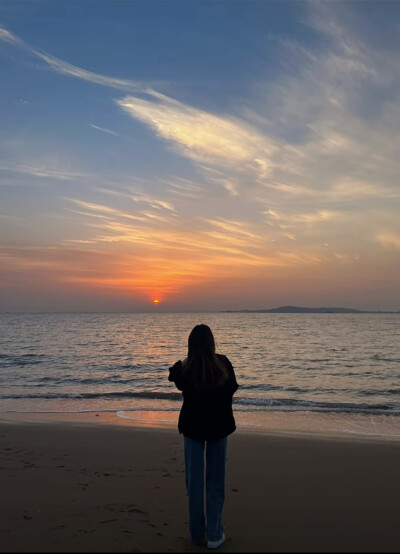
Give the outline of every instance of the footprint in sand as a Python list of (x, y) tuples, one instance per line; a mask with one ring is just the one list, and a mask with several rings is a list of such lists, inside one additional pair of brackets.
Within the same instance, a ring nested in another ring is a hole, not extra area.
[(146, 512), (137, 508), (129, 508), (127, 511), (130, 513), (135, 513), (148, 514), (148, 512)]
[(122, 512), (137, 513), (141, 514), (148, 515), (148, 512), (142, 510), (137, 507), (136, 505), (132, 504), (109, 504), (104, 506), (104, 508), (110, 511), (115, 512)]

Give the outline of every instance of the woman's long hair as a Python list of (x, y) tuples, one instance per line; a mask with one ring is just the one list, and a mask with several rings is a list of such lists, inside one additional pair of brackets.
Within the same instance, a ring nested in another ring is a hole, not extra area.
[(211, 330), (207, 325), (199, 324), (194, 327), (191, 332), (188, 339), (188, 355), (183, 364), (186, 377), (191, 386), (197, 390), (212, 390), (223, 384), (229, 377), (228, 370), (224, 363), (217, 356), (215, 350), (215, 342), (213, 334)]

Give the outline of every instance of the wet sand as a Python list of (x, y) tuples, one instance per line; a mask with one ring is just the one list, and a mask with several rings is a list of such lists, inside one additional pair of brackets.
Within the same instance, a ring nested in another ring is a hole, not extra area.
[[(191, 545), (188, 533), (187, 500), (185, 488), (182, 438), (174, 427), (140, 426), (121, 420), (119, 425), (92, 416), (84, 421), (19, 421), (14, 417), (0, 418), (0, 552), (206, 552), (208, 548)], [(238, 430), (229, 438), (224, 522), (227, 540), (217, 552), (400, 552), (400, 442), (303, 435), (251, 433)]]

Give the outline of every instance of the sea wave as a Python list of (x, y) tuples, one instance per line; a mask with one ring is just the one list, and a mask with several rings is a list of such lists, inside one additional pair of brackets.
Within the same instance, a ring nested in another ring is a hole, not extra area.
[[(238, 396), (233, 399), (234, 409), (241, 411), (255, 410), (276, 411), (287, 411), (351, 413), (400, 416), (400, 403), (370, 403), (344, 402), (334, 402), (303, 400), (292, 398), (278, 398)], [(0, 394), (0, 400), (81, 400), (119, 400), (140, 399), (153, 401), (162, 400), (175, 402), (182, 401), (182, 394), (178, 392), (148, 391), (102, 391), (104, 392), (73, 393), (51, 392), (23, 394), (22, 393)], [(155, 403), (153, 409), (160, 409)]]
[(113, 391), (109, 392), (77, 393), (48, 392), (42, 393), (21, 394), (23, 393), (7, 394), (0, 394), (0, 400), (11, 399), (107, 399), (118, 398), (122, 399), (137, 398), (175, 400), (181, 400), (182, 396), (181, 393), (156, 391), (140, 391), (136, 392), (128, 391)]
[(6, 354), (0, 353), (0, 369), (2, 365), (4, 368), (13, 367), (19, 367), (30, 366), (38, 364), (42, 364), (44, 360), (50, 359), (50, 356), (43, 354), (32, 353), (22, 354), (14, 355), (16, 354)]
[(274, 408), (283, 411), (307, 411), (330, 412), (354, 413), (377, 414), (381, 414), (400, 415), (400, 405), (387, 403), (371, 403), (373, 404), (361, 403), (327, 402), (321, 401), (312, 401), (289, 398), (271, 399), (273, 398), (242, 398), (238, 397), (235, 401), (235, 404), (247, 406)]

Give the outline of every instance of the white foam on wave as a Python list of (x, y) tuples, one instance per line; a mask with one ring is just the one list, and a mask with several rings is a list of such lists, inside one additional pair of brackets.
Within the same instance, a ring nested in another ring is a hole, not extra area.
[(400, 437), (400, 434), (396, 434), (385, 432), (380, 432), (374, 431), (368, 432), (370, 431), (350, 430), (346, 429), (341, 432), (345, 433), (358, 435), (369, 436), (373, 436), (394, 437)]
[[(135, 415), (133, 416), (125, 411), (117, 411), (116, 416), (122, 419), (126, 419), (138, 421), (145, 421), (153, 423), (153, 422), (162, 423), (177, 423), (176, 419), (171, 419), (163, 417), (163, 418), (158, 419), (147, 417), (146, 418), (145, 413), (140, 417), (138, 417), (138, 411), (135, 411)], [(163, 413), (161, 412), (156, 412), (159, 413)]]

